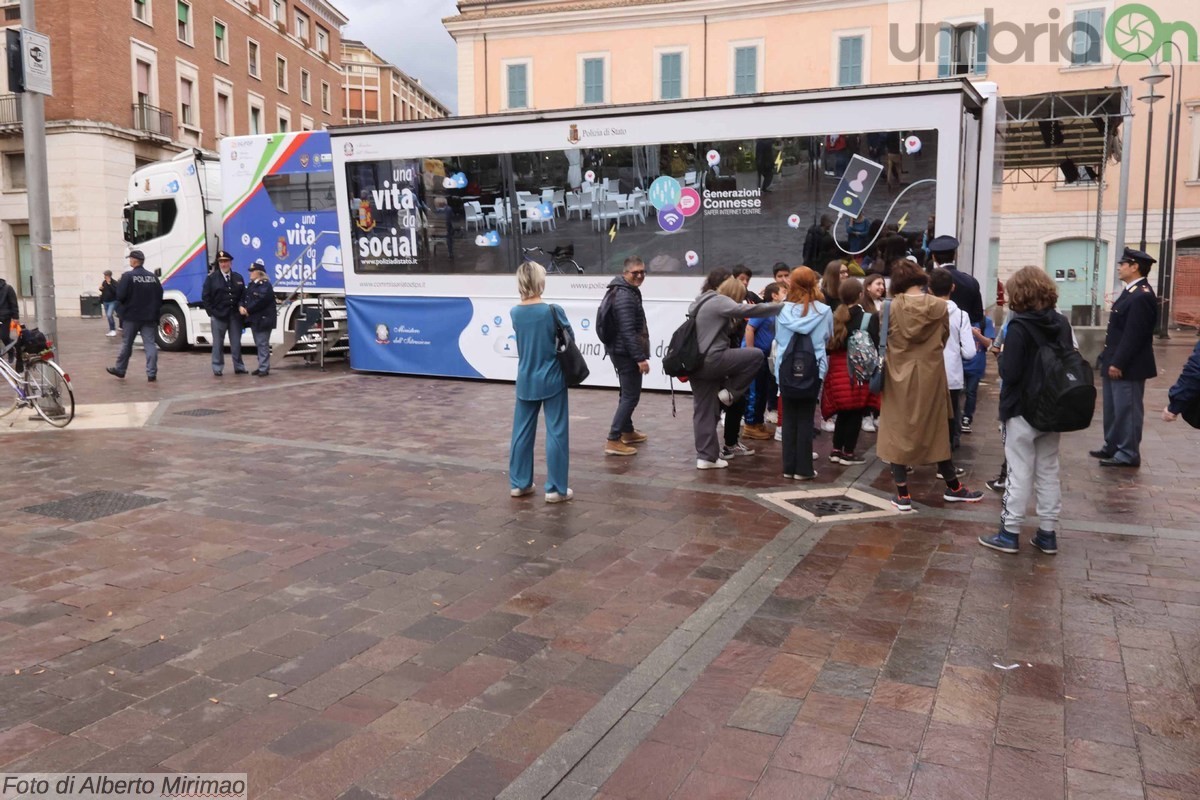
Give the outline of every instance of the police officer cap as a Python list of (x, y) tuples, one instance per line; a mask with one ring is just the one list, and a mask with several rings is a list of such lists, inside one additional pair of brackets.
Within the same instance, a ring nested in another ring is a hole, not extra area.
[(259, 271), (266, 273), (266, 268), (264, 263), (261, 259), (257, 259), (250, 265), (249, 270), (251, 272)]
[(219, 250), (217, 258), (219, 260), (233, 260), (232, 254), (224, 250)]
[(135, 249), (130, 251), (127, 257), (131, 259), (135, 259), (141, 262), (145, 262), (145, 256), (143, 251)]
[(1148, 270), (1157, 260), (1145, 252), (1126, 247), (1119, 262), (1126, 262), (1135, 263)]
[(947, 253), (954, 252), (960, 246), (958, 241), (954, 236), (943, 235), (933, 239), (928, 243), (928, 248), (931, 253)]

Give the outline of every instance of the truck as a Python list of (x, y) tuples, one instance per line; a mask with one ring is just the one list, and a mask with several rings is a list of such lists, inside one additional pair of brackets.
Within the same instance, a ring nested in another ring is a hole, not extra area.
[[(141, 249), (149, 269), (158, 273), (165, 289), (157, 336), (158, 347), (169, 351), (213, 343), (210, 322), (200, 303), (203, 284), (221, 249), (232, 253), (235, 269), (244, 275), (251, 262), (263, 260), (280, 304), (280, 324), (271, 341), (286, 346), (285, 355), (303, 355), (308, 358), (346, 350), (344, 295), (340, 242), (337, 227), (329, 135), (323, 130), (228, 137), (221, 140), (218, 159), (196, 148), (139, 168), (131, 175), (124, 210), (124, 237), (130, 249)], [(252, 342), (247, 330), (242, 342)]]
[(1000, 166), (997, 119), (1004, 119), (996, 85), (957, 79), (340, 127), (330, 129), (350, 338), (350, 366), (357, 370), (512, 381), (517, 375), (517, 350), (509, 311), (518, 296), (513, 272), (523, 259), (539, 260), (548, 270), (545, 298), (564, 307), (591, 371), (590, 386), (618, 384), (596, 332), (595, 315), (611, 281), (622, 272), (627, 259), (640, 258), (648, 271), (640, 290), (649, 329), (651, 368), (646, 388), (670, 388), (660, 363), (667, 344), (710, 269), (745, 264), (755, 272), (749, 289), (762, 292), (778, 263), (799, 266), (806, 236), (828, 214), (837, 246), (809, 266), (823, 273), (830, 259), (870, 253), (875, 239), (857, 240), (849, 227), (858, 217), (916, 238), (933, 219), (937, 233), (959, 238), (958, 267), (986, 284), (994, 279)]

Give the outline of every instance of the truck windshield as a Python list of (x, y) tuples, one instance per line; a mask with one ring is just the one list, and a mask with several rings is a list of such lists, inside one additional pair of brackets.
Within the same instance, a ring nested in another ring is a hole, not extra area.
[(169, 234), (173, 227), (177, 214), (175, 199), (140, 200), (126, 209), (126, 225), (125, 238), (129, 243), (138, 244)]
[(267, 175), (263, 179), (263, 185), (275, 210), (281, 213), (294, 212), (321, 211), (334, 208), (336, 204), (332, 171), (319, 173), (298, 173)]

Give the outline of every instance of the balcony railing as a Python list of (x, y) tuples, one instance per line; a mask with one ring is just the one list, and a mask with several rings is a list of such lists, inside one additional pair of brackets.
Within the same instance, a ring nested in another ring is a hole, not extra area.
[(21, 103), (21, 99), (19, 95), (15, 94), (2, 94), (0, 97), (0, 127), (20, 126), (22, 122)]
[(174, 138), (173, 115), (168, 111), (146, 104), (135, 103), (132, 107), (133, 113), (133, 126), (135, 130), (170, 139)]

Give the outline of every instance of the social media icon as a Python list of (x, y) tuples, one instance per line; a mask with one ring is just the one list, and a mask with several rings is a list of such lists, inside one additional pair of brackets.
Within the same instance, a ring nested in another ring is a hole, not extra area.
[(685, 218), (681, 212), (674, 208), (661, 209), (658, 213), (658, 221), (661, 228), (667, 232), (676, 232), (682, 228)]
[(701, 201), (700, 196), (696, 190), (688, 186), (682, 190), (678, 206), (678, 210), (686, 217), (690, 217), (697, 213), (701, 207)]
[(682, 187), (678, 180), (669, 176), (660, 176), (651, 185), (648, 192), (648, 199), (655, 208), (660, 210), (677, 208), (682, 196)]
[(693, 250), (689, 250), (685, 255), (685, 263), (690, 267), (696, 266), (699, 262), (699, 255)]
[(788, 217), (787, 222), (788, 226), (793, 229), (799, 229), (801, 221), (799, 215), (793, 214)]
[(719, 165), (721, 161), (721, 156), (719, 152), (714, 149), (707, 151), (706, 158), (709, 165), (714, 167)]

